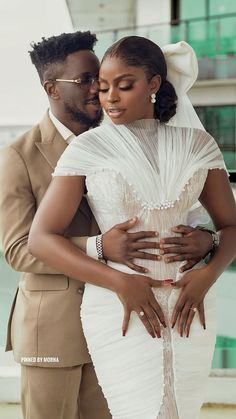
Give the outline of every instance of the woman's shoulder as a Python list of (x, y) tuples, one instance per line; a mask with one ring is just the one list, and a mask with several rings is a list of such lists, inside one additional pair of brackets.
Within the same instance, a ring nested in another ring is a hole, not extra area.
[(113, 128), (113, 124), (109, 123), (105, 123), (107, 124), (101, 124), (100, 126), (90, 129), (76, 137), (79, 140), (86, 140), (90, 138), (96, 137), (100, 137), (103, 134), (112, 130)]
[(180, 139), (186, 140), (190, 143), (197, 143), (202, 144), (203, 147), (205, 143), (211, 144), (217, 144), (215, 140), (210, 133), (205, 130), (199, 128), (185, 127), (178, 127), (170, 125), (165, 124), (165, 129), (168, 134), (172, 137)]

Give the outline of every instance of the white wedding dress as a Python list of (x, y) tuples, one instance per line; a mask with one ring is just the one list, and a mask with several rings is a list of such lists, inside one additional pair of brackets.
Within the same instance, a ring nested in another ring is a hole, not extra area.
[[(203, 131), (195, 129), (170, 127), (155, 120), (138, 120), (129, 125), (104, 125), (81, 135), (71, 143), (59, 160), (53, 176), (68, 176), (85, 175), (88, 201), (103, 233), (114, 225), (138, 215), (139, 222), (133, 231), (144, 230), (159, 231), (160, 237), (173, 236), (171, 226), (187, 223), (190, 210), (197, 201), (203, 188), (209, 169), (225, 169), (223, 159), (217, 144), (210, 135)], [(136, 314), (132, 313), (126, 337), (122, 337), (121, 330), (123, 315), (123, 307), (116, 294), (107, 289), (86, 284), (81, 311), (83, 328), (89, 349), (99, 381), (114, 419), (197, 419), (203, 401), (205, 384), (210, 370), (216, 334), (214, 286), (205, 297), (206, 331), (200, 324), (197, 313), (194, 318), (189, 338), (181, 337), (176, 329), (171, 329), (170, 324), (171, 315), (180, 291), (169, 287), (152, 289), (156, 298), (163, 309), (168, 327), (162, 330), (162, 339), (152, 339)], [(173, 278), (176, 282), (181, 276), (179, 269), (181, 262), (168, 264), (163, 261), (138, 260), (138, 262), (149, 269), (148, 275), (155, 279)], [(131, 274), (135, 273), (124, 265), (108, 262), (111, 267)], [(194, 268), (201, 268), (201, 264)]]

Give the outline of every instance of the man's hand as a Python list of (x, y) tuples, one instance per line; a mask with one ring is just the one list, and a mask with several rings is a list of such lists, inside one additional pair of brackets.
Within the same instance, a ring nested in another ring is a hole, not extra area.
[[(156, 241), (142, 241), (145, 239), (158, 238), (158, 232), (150, 231), (142, 231), (134, 233), (128, 233), (128, 230), (136, 225), (139, 218), (136, 217), (123, 223), (118, 224), (114, 226), (107, 232), (103, 236), (103, 250), (105, 258), (119, 263), (123, 263), (135, 271), (142, 273), (146, 273), (149, 271), (143, 267), (136, 265), (133, 261), (134, 258), (159, 261), (163, 258), (168, 263), (187, 260), (188, 262), (179, 270), (182, 272), (192, 268), (197, 263), (211, 250), (212, 244), (212, 238), (209, 232), (200, 230), (189, 226), (180, 225), (172, 228), (173, 232), (182, 234), (182, 237), (169, 237), (161, 239), (160, 242)], [(146, 249), (160, 249), (160, 255), (156, 254), (148, 253)], [(171, 253), (175, 255), (168, 256)]]
[[(212, 246), (212, 237), (209, 232), (200, 230), (189, 226), (179, 225), (172, 228), (173, 232), (182, 234), (182, 237), (172, 237), (164, 238), (160, 240), (160, 255), (168, 255), (163, 257), (165, 261), (168, 263), (187, 260), (188, 261), (184, 266), (180, 268), (180, 272), (183, 272), (191, 268), (203, 258), (205, 257), (207, 253), (211, 250)], [(176, 255), (168, 256), (169, 253)]]
[(134, 264), (133, 258), (155, 260), (160, 260), (160, 255), (142, 251), (145, 249), (159, 249), (159, 242), (155, 241), (143, 241), (144, 239), (157, 238), (158, 236), (158, 232), (150, 231), (142, 231), (134, 233), (128, 233), (128, 230), (132, 228), (137, 224), (138, 218), (134, 216), (134, 218), (123, 223), (118, 224), (113, 227), (103, 235), (103, 249), (104, 257), (115, 262), (121, 263), (138, 272), (142, 273), (146, 273), (149, 271), (145, 268)]

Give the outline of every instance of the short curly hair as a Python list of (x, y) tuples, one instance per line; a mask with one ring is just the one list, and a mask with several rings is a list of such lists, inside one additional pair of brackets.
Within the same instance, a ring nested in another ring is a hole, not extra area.
[(43, 82), (45, 78), (52, 78), (55, 76), (53, 74), (56, 66), (55, 65), (59, 63), (63, 63), (69, 54), (82, 50), (89, 50), (94, 52), (94, 46), (97, 40), (96, 35), (91, 33), (90, 31), (80, 32), (82, 31), (78, 31), (73, 33), (64, 33), (57, 36), (53, 36), (47, 39), (43, 37), (41, 42), (36, 43), (32, 42), (31, 44), (32, 50), (28, 51), (32, 62), (35, 66), (39, 75), (41, 82)]

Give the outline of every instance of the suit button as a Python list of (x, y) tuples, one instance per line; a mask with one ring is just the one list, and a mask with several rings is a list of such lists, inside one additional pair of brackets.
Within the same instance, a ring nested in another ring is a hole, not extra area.
[(79, 288), (78, 287), (77, 292), (82, 295), (84, 291), (83, 288)]

